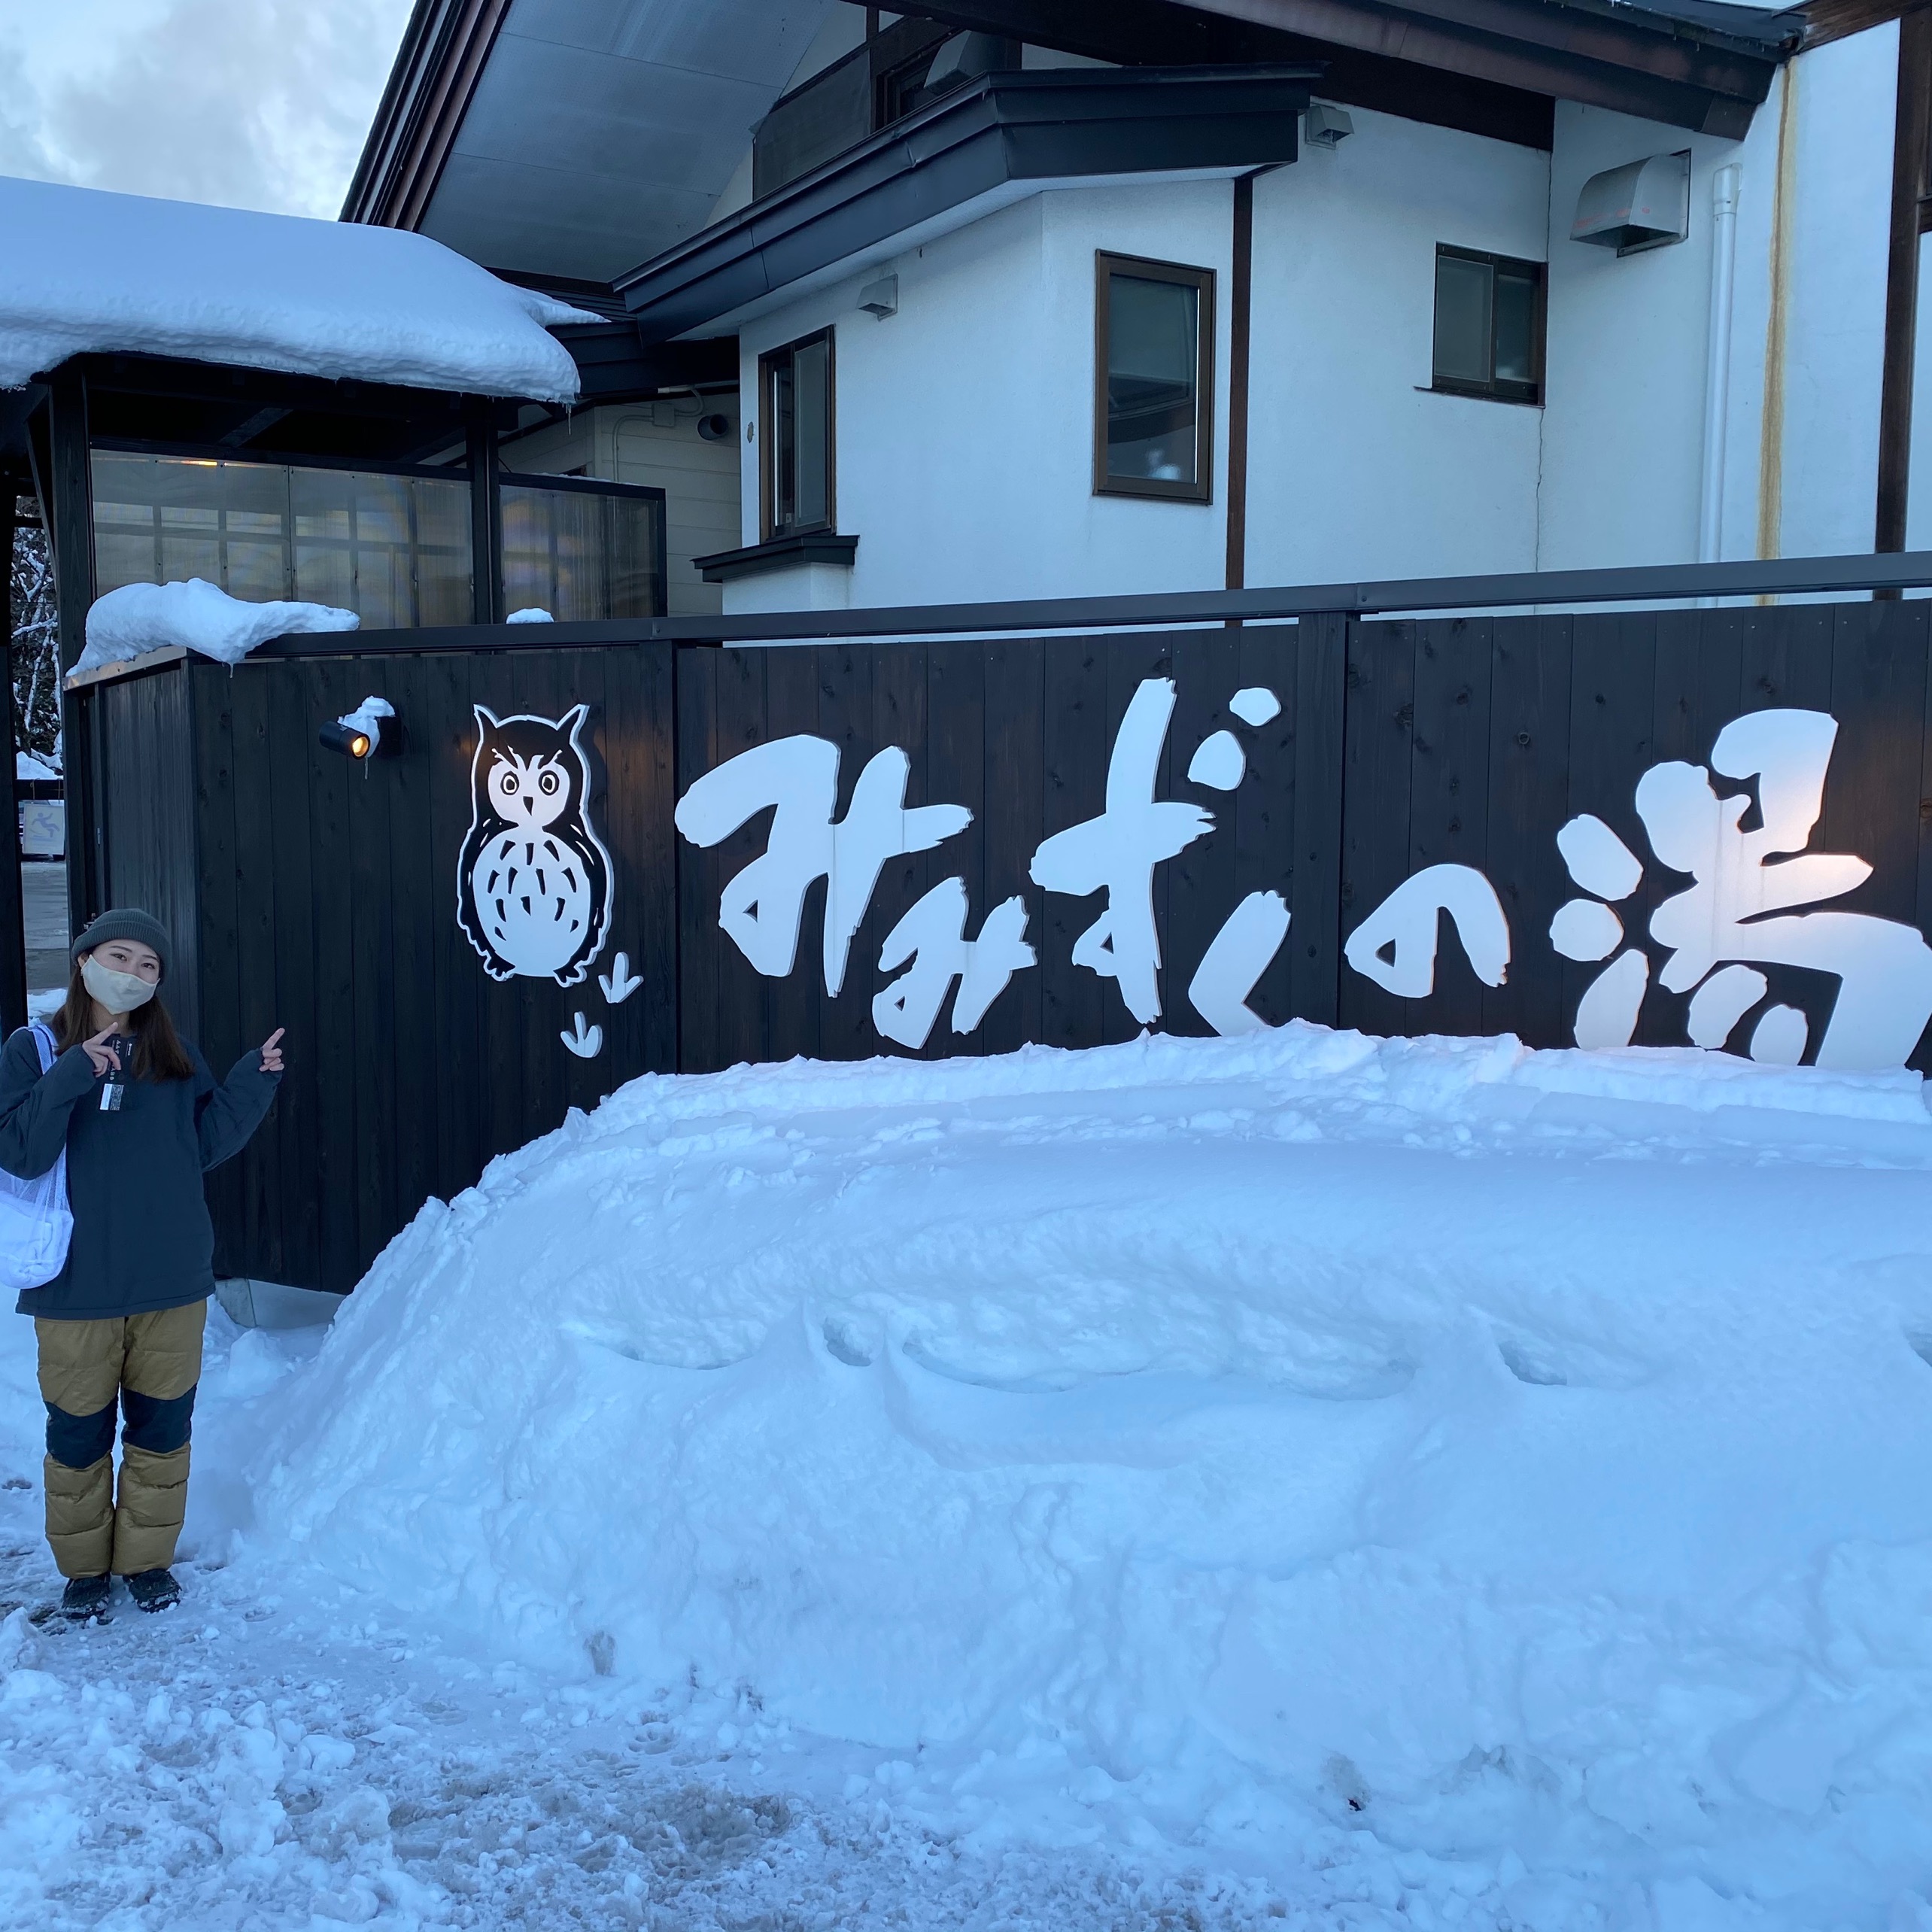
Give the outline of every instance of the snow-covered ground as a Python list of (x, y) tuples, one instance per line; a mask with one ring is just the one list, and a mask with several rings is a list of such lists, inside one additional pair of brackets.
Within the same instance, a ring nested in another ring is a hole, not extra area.
[[(322, 1338), (214, 1326), (181, 1612), (56, 1636), (14, 1613), (0, 1646), (0, 1924), (115, 1927), (399, 1924), (1130, 1927), (1932, 1928), (1932, 1124), (1915, 1076), (1826, 1076), (1696, 1053), (1528, 1054), (1510, 1042), (1371, 1040), (1299, 1025), (1260, 1035), (946, 1064), (772, 1068), (636, 1084), (418, 1217)], [(46, 1600), (29, 1329), (0, 1327), (0, 1599)]]

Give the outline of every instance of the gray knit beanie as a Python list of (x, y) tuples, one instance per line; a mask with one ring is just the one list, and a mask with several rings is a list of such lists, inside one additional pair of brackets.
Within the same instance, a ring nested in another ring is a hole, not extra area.
[(116, 940), (130, 940), (147, 945), (159, 955), (164, 980), (171, 965), (171, 943), (168, 933), (161, 923), (144, 911), (134, 908), (112, 909), (96, 917), (73, 942), (70, 952), (75, 960), (99, 946)]

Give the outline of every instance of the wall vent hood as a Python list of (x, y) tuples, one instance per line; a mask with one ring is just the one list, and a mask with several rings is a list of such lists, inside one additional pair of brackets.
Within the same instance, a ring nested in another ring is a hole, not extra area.
[(1615, 249), (1620, 257), (1682, 241), (1688, 235), (1691, 153), (1684, 150), (1628, 163), (1592, 176), (1582, 188), (1572, 231), (1572, 240)]

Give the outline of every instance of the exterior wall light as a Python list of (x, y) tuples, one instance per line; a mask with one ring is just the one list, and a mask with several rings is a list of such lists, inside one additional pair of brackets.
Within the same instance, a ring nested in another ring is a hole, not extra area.
[(1304, 140), (1308, 145), (1333, 151), (1341, 141), (1353, 133), (1352, 118), (1344, 109), (1323, 103), (1313, 102), (1304, 112)]
[(697, 428), (699, 436), (707, 442), (721, 442), (731, 439), (732, 427), (730, 416), (725, 413), (713, 412), (701, 415), (697, 420)]
[(897, 313), (898, 305), (898, 279), (896, 274), (889, 274), (862, 287), (857, 305), (863, 311), (881, 320)]
[(391, 730), (385, 748), (382, 722), (396, 718), (393, 707), (384, 700), (372, 695), (353, 712), (322, 725), (318, 731), (319, 742), (326, 748), (358, 761), (367, 761), (387, 751), (392, 755), (400, 748), (400, 730)]

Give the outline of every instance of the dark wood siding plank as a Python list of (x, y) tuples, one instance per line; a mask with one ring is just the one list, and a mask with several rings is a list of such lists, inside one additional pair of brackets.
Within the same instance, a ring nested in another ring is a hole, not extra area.
[[(358, 1116), (354, 1088), (378, 1071), (361, 1065), (356, 1030), (352, 864), (354, 831), (349, 788), (363, 781), (348, 760), (316, 746), (311, 759), (311, 878), (314, 907), (318, 1090), (317, 1163), (324, 1285), (339, 1293), (352, 1287), (360, 1276), (356, 1138)], [(344, 696), (350, 685), (340, 661), (315, 659), (300, 666), (308, 718), (316, 722), (341, 715), (357, 700)]]
[(1293, 1016), (1330, 1026), (1339, 1023), (1344, 834), (1350, 620), (1337, 615), (1305, 618), (1293, 629), (1294, 702), (1283, 708), (1292, 721), (1294, 770), (1293, 870), (1290, 883), (1290, 989)]
[[(1414, 727), (1411, 740), (1410, 871), (1438, 864), (1460, 864), (1487, 874), (1490, 688), (1493, 626), (1487, 618), (1431, 621), (1417, 626)], [(1474, 1035), (1484, 1031), (1484, 986), (1467, 959), (1453, 919), (1440, 919), (1434, 992), (1426, 1001), (1410, 1003), (1411, 1022), (1430, 1032)]]
[(319, 1175), (321, 1085), (335, 1073), (326, 1056), (317, 1002), (316, 910), (311, 814), (312, 761), (321, 754), (308, 701), (308, 681), (300, 666), (254, 667), (263, 687), (267, 728), (266, 803), (275, 918), (273, 1019), (286, 1028), (284, 1076), (265, 1132), (274, 1150), (280, 1197), (281, 1281), (310, 1289), (336, 1285), (324, 1280)]
[[(925, 678), (923, 708), (925, 741), (923, 802), (961, 804), (973, 813), (972, 822), (928, 855), (925, 870), (926, 888), (954, 876), (963, 880), (968, 905), (965, 935), (977, 937), (994, 904), (986, 891), (987, 806), (985, 792), (987, 751), (986, 646), (977, 642), (935, 642), (923, 646)], [(952, 1030), (957, 982), (934, 1022), (925, 1056), (983, 1054), (989, 1050), (986, 1025), (962, 1037)]]
[[(823, 931), (828, 885), (822, 879), (808, 887), (801, 907), (794, 964), (790, 974), (758, 980), (764, 1023), (748, 1050), (768, 1059), (837, 1057), (826, 1034), (837, 1037), (837, 1023), (829, 1019), (823, 967)], [(763, 653), (766, 730), (769, 740), (802, 734), (839, 741), (845, 721), (838, 713), (839, 697), (825, 698), (823, 688), (828, 677), (835, 678), (835, 646), (779, 647)], [(767, 847), (773, 815), (761, 813), (737, 838), (743, 856), (724, 870), (727, 878)], [(849, 745), (842, 744), (834, 817), (841, 815), (858, 775)], [(851, 720), (853, 730), (870, 734), (869, 689), (864, 721)], [(727, 949), (735, 957), (737, 949), (726, 941)]]
[[(1653, 763), (1657, 711), (1657, 615), (1639, 614), (1578, 618), (1574, 625), (1570, 735), (1570, 781), (1566, 810), (1550, 835), (1569, 817), (1587, 813), (1604, 819), (1640, 858), (1647, 852), (1633, 809), (1636, 781)], [(1684, 1037), (1683, 1001), (1658, 989), (1654, 976), (1642, 1012), (1636, 1038), (1640, 1043), (1681, 1043)], [(1618, 910), (1630, 938), (1636, 940), (1645, 928), (1660, 885), (1657, 869), (1647, 864), (1643, 889)], [(1563, 961), (1564, 1012), (1572, 1019), (1584, 991), (1602, 969), (1599, 964)]]
[[(686, 1073), (713, 1071), (720, 1066), (720, 977), (716, 924), (719, 881), (715, 850), (694, 845), (679, 835), (676, 841), (677, 947), (676, 994), (678, 1069)], [(718, 676), (736, 655), (697, 647), (678, 647), (676, 655), (676, 720), (673, 785), (678, 799), (715, 762)]]
[(1214, 1030), (1193, 1006), (1188, 989), (1202, 957), (1238, 899), (1239, 815), (1242, 798), (1256, 788), (1255, 773), (1245, 770), (1242, 783), (1231, 793), (1192, 781), (1187, 774), (1197, 749), (1216, 731), (1228, 731), (1247, 752), (1247, 730), (1226, 706), (1240, 685), (1240, 633), (1226, 630), (1177, 640), (1173, 649), (1177, 697), (1169, 734), (1166, 762), (1171, 789), (1156, 794), (1199, 806), (1214, 818), (1214, 830), (1187, 846), (1163, 868), (1166, 917), (1163, 936), (1163, 1031), (1201, 1036)]
[[(237, 804), (235, 836), (238, 1035), (234, 1046), (214, 1066), (217, 1077), (225, 1077), (232, 1059), (264, 1042), (279, 1021), (275, 1010), (277, 934), (281, 913), (274, 858), (267, 676), (264, 667), (244, 664), (233, 672), (229, 685)], [(257, 1135), (234, 1164), (242, 1202), (240, 1272), (281, 1283), (288, 1280), (279, 1216), (279, 1166), (274, 1138), (264, 1129)]]
[(1247, 773), (1233, 801), (1235, 861), (1234, 902), (1256, 891), (1276, 891), (1292, 908), (1290, 931), (1248, 1000), (1250, 1007), (1265, 1022), (1278, 1025), (1293, 1016), (1295, 962), (1305, 937), (1291, 923), (1300, 873), (1293, 840), (1300, 779), (1297, 762), (1298, 637), (1292, 627), (1247, 627), (1239, 631), (1235, 688), (1264, 688), (1272, 692), (1281, 709), (1273, 718), (1257, 728), (1238, 722), (1232, 727), (1247, 752)]
[(1568, 815), (1572, 618), (1500, 618), (1492, 621), (1488, 876), (1499, 895), (1511, 931), (1511, 966), (1504, 987), (1484, 992), (1484, 1031), (1512, 1032), (1535, 1046), (1571, 1044), (1574, 1006), (1548, 934), (1556, 910), (1573, 894), (1555, 840)]
[(1043, 645), (1037, 639), (1001, 639), (978, 647), (983, 653), (986, 739), (983, 825), (983, 891), (980, 915), (1017, 894), (1028, 907), (1026, 935), (1039, 963), (1017, 974), (989, 1010), (980, 1031), (985, 1051), (1004, 1053), (1043, 1037), (1043, 978), (1049, 947), (1047, 895), (1030, 879), (1029, 866), (1044, 828)]
[(426, 762), (429, 797), (431, 891), (431, 956), (436, 992), (434, 1035), (437, 1076), (444, 1091), (436, 1120), (438, 1191), (448, 1198), (475, 1180), (488, 1156), (488, 1126), (482, 1092), (486, 1074), (481, 1015), (489, 985), (481, 961), (457, 922), (460, 861), (472, 821), (471, 774), (478, 740), (471, 667), (479, 661), (463, 652), (433, 655), (425, 666), (427, 714), (412, 736), (412, 753)]
[[(1043, 795), (1040, 839), (1099, 815), (1104, 808), (1108, 751), (1105, 656), (1107, 639), (1054, 638), (1044, 640), (1043, 687)], [(1105, 909), (1105, 897), (1100, 892), (1077, 898), (1056, 892), (1046, 895), (1039, 942), (1042, 983), (1041, 1039), (1059, 1047), (1090, 1045), (1103, 1038), (1103, 983), (1092, 972), (1071, 962), (1073, 944)]]
[(396, 710), (399, 751), (378, 759), (369, 782), (384, 785), (389, 794), (390, 873), (393, 902), (389, 982), (393, 1060), (390, 1076), (395, 1139), (393, 1215), (397, 1225), (406, 1224), (420, 1202), (437, 1191), (439, 1118), (445, 1090), (436, 1065), (434, 925), (453, 916), (449, 898), (433, 864), (430, 788), (433, 764), (427, 662), (419, 656), (399, 657), (382, 666), (385, 694)]
[[(1345, 940), (1408, 876), (1416, 638), (1414, 621), (1355, 624), (1350, 636), (1343, 828), (1342, 937)], [(1344, 963), (1341, 969), (1341, 1023), (1377, 1034), (1399, 1034), (1408, 1030), (1408, 1004)]]

